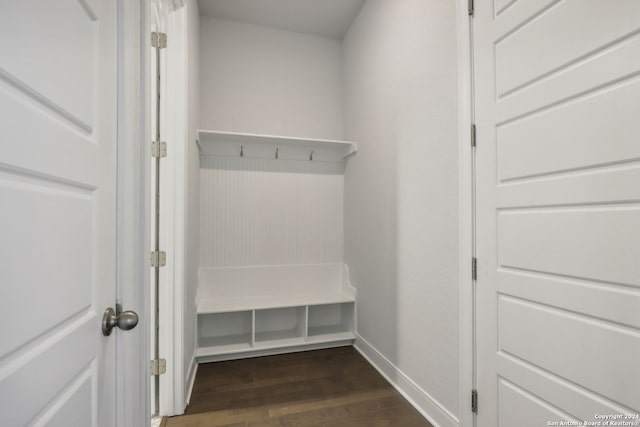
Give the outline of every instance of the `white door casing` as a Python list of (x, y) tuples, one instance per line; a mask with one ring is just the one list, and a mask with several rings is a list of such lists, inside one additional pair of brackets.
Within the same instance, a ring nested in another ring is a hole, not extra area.
[(150, 188), (150, 179), (148, 165), (151, 141), (148, 99), (149, 75), (149, 64), (147, 52), (151, 48), (149, 38), (149, 11), (148, 0), (118, 0), (118, 127), (117, 250), (117, 299), (126, 310), (134, 310), (138, 313), (140, 322), (136, 329), (129, 331), (113, 331), (117, 342), (116, 369), (117, 373), (116, 388), (117, 399), (116, 403), (117, 425), (125, 427), (150, 425), (151, 412), (149, 394), (149, 348), (148, 317), (150, 300), (149, 293), (149, 258), (150, 248), (148, 242), (150, 215), (147, 201)]
[(115, 335), (103, 337), (100, 326), (104, 309), (115, 304), (116, 278), (116, 77), (116, 2), (95, 0), (22, 0), (3, 3), (0, 15), (0, 201), (0, 299), (3, 303), (3, 321), (0, 326), (0, 424), (8, 426), (114, 426), (116, 417), (115, 392)]
[(604, 415), (640, 413), (640, 152), (640, 3), (636, 0), (518, 0), (476, 1), (476, 14), (473, 20), (477, 144), (477, 255), (479, 264), (477, 287), (477, 386), (479, 394), (478, 427), (546, 426), (548, 422), (603, 420)]

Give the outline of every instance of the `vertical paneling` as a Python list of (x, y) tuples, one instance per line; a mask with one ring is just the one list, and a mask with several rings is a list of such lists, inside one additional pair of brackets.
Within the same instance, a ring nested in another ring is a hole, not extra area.
[(201, 156), (201, 240), (200, 267), (294, 264), (336, 262), (343, 261), (343, 179), (344, 163), (338, 163), (261, 159), (233, 157)]

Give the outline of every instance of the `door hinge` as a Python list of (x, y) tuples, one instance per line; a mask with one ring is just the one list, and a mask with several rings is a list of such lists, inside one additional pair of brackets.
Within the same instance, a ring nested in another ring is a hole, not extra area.
[(160, 141), (152, 141), (151, 146), (151, 153), (152, 157), (157, 158), (162, 158), (167, 156), (167, 146), (166, 142)]
[(164, 359), (158, 359), (154, 360), (150, 360), (150, 375), (154, 376), (157, 375), (161, 375), (166, 373), (166, 360)]
[(168, 47), (167, 46), (167, 37), (166, 33), (156, 32), (152, 32), (151, 35), (151, 46), (155, 48), (160, 48), (160, 49)]
[(151, 267), (162, 267), (166, 265), (166, 252), (162, 251), (153, 251), (155, 252), (151, 252), (151, 258), (150, 256), (151, 263)]
[(475, 124), (471, 124), (470, 134), (471, 136), (471, 145), (472, 147), (476, 147), (476, 126)]
[(468, 15), (473, 17), (474, 15), (474, 0), (468, 0)]
[(473, 413), (477, 413), (478, 411), (478, 393), (476, 389), (472, 389), (471, 394), (471, 409)]
[(472, 280), (476, 281), (477, 279), (477, 259), (478, 258), (474, 257), (472, 259), (472, 269), (471, 267), (472, 273)]

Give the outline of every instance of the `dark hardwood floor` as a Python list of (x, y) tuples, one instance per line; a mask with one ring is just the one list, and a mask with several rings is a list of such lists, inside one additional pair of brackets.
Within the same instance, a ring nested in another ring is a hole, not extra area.
[(201, 364), (198, 369), (190, 404), (185, 415), (166, 419), (162, 425), (167, 427), (242, 427), (303, 426), (362, 427), (382, 426), (405, 427), (433, 427), (414, 408), (405, 401), (353, 347), (336, 348), (224, 362)]

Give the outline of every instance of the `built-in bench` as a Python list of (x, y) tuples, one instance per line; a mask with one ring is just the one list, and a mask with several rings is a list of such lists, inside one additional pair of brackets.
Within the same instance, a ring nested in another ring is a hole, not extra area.
[(200, 270), (197, 303), (198, 325), (198, 348), (197, 357), (201, 360), (219, 360), (256, 354), (264, 354), (270, 350), (309, 346), (318, 347), (352, 342), (355, 337), (355, 290), (350, 284), (347, 266), (343, 264), (297, 265), (215, 268), (204, 268)]

